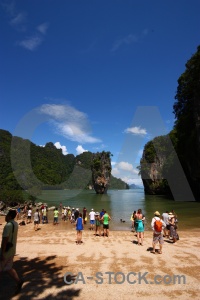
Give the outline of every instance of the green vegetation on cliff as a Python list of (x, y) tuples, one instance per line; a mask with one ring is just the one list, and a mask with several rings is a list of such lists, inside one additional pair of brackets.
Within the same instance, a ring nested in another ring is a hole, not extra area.
[[(92, 178), (92, 173), (91, 169), (93, 153), (89, 152), (85, 152), (75, 157), (73, 154), (62, 155), (62, 150), (55, 147), (53, 143), (49, 142), (43, 147), (38, 146), (28, 140), (17, 137), (13, 137), (8, 131), (0, 130), (0, 200), (23, 199), (22, 191), (25, 190), (31, 194), (34, 199), (34, 196), (38, 196), (43, 189), (85, 189), (93, 185)], [(109, 188), (114, 189), (122, 189), (127, 188), (126, 183), (121, 180), (111, 176), (111, 180)], [(111, 167), (108, 171), (111, 172)]]
[[(175, 177), (174, 173), (177, 155), (194, 195), (198, 201), (200, 198), (200, 45), (196, 52), (186, 64), (186, 71), (179, 77), (177, 91), (175, 98), (175, 102), (173, 107), (176, 120), (175, 122), (174, 129), (166, 136), (157, 137), (145, 145), (139, 169), (144, 183), (145, 192), (149, 194), (169, 194), (171, 191), (168, 183), (166, 179), (174, 176), (177, 186), (182, 184), (177, 176)], [(169, 144), (172, 143), (173, 147)]]
[(174, 112), (176, 119), (175, 126), (176, 132), (176, 136), (178, 141), (176, 147), (177, 153), (194, 194), (197, 199), (200, 199), (200, 45), (195, 54), (187, 61), (186, 65), (186, 69), (184, 73), (179, 77), (178, 81), (178, 85), (177, 92), (175, 97), (176, 101), (174, 105)]

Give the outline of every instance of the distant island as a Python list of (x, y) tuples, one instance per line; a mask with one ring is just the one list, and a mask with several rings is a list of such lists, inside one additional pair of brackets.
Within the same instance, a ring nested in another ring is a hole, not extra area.
[(129, 189), (143, 189), (143, 186), (136, 185), (134, 184), (130, 184), (129, 187)]

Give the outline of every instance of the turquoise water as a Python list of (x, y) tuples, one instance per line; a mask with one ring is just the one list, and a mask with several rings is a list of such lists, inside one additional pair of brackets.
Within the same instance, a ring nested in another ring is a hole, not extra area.
[[(131, 230), (131, 223), (130, 218), (133, 211), (141, 208), (146, 218), (145, 225), (145, 229), (149, 230), (154, 211), (158, 210), (161, 214), (167, 210), (171, 212), (172, 208), (177, 213), (179, 222), (179, 229), (185, 229), (200, 228), (200, 202), (188, 202), (174, 201), (162, 196), (155, 196), (145, 195), (143, 189), (132, 189), (130, 190), (108, 190), (107, 195), (97, 195), (94, 190), (64, 190), (44, 191), (37, 201), (46, 202), (50, 208), (50, 206), (55, 206), (59, 207), (61, 201), (63, 206), (78, 207), (81, 212), (84, 206), (85, 206), (89, 212), (91, 208), (99, 212), (104, 208), (109, 213), (112, 218), (110, 225), (112, 230)], [(120, 219), (123, 219), (125, 222), (121, 224)]]

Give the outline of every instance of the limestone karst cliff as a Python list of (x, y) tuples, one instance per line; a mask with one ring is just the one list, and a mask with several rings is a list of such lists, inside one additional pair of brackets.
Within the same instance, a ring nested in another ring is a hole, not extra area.
[(94, 154), (93, 155), (92, 160), (92, 164), (91, 168), (92, 172), (92, 180), (94, 188), (97, 194), (106, 194), (109, 186), (111, 174), (111, 160), (110, 158), (111, 154), (112, 153), (103, 151), (103, 152), (100, 153), (98, 152)]

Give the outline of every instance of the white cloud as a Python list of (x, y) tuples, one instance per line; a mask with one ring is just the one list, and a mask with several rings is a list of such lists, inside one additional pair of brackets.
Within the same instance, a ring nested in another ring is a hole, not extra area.
[(24, 48), (29, 50), (32, 51), (36, 50), (44, 40), (44, 35), (45, 35), (49, 25), (46, 22), (41, 24), (36, 28), (39, 32), (34, 35), (32, 35), (29, 37), (21, 41), (17, 42), (17, 45), (24, 47)]
[[(120, 178), (124, 181), (128, 183), (129, 183), (128, 179), (132, 180), (134, 179), (134, 180), (138, 178), (138, 171), (138, 170), (133, 168), (133, 165), (127, 162), (124, 162), (122, 161), (118, 163), (114, 163), (114, 168), (112, 168), (112, 175), (118, 177), (116, 178)], [(137, 178), (133, 178), (133, 176), (136, 177), (137, 177)], [(129, 174), (130, 174), (131, 172), (131, 175), (126, 175)]]
[(38, 48), (38, 46), (42, 43), (43, 39), (42, 37), (35, 35), (37, 36), (33, 36), (29, 38), (27, 38), (21, 41), (17, 42), (18, 45), (23, 47), (29, 50), (33, 51)]
[(74, 107), (67, 105), (45, 104), (40, 107), (39, 112), (47, 115), (51, 117), (52, 123), (55, 127), (57, 133), (72, 141), (80, 143), (98, 143), (102, 141), (97, 138), (91, 136), (90, 128), (88, 119), (86, 114), (75, 109)]
[(138, 40), (137, 36), (132, 34), (130, 34), (125, 37), (119, 39), (115, 41), (111, 50), (113, 52), (119, 49), (119, 47), (123, 45), (124, 44), (129, 45), (129, 44), (137, 42)]
[(84, 152), (88, 152), (88, 150), (86, 150), (80, 145), (78, 145), (76, 149), (77, 155), (82, 154)]
[(111, 172), (113, 176), (117, 176), (121, 173), (120, 172), (117, 168), (112, 168), (112, 172)]
[[(9, 22), (13, 27), (14, 28), (19, 31), (26, 31), (27, 29), (27, 13), (22, 11), (17, 12), (16, 6), (16, 2), (14, 1), (9, 2), (11, 3), (1, 3), (8, 15), (10, 20)], [(36, 33), (30, 35), (30, 37), (25, 38), (20, 41), (17, 41), (16, 44), (28, 50), (32, 51), (37, 49), (39, 45), (43, 42), (44, 38), (43, 38), (49, 26), (48, 22), (43, 22), (45, 23), (42, 23), (36, 27), (37, 32), (34, 32)]]
[(129, 45), (133, 43), (137, 43), (139, 40), (143, 38), (149, 34), (149, 29), (145, 28), (142, 32), (136, 35), (137, 34), (130, 34), (124, 37), (117, 39), (114, 43), (112, 49), (111, 47), (111, 52), (117, 51), (122, 45)]
[(138, 182), (137, 184), (143, 185), (142, 184), (141, 178), (138, 175), (138, 170), (133, 167), (133, 165), (127, 162), (122, 161), (118, 163), (115, 163), (113, 168), (112, 169), (112, 175), (118, 178), (122, 178), (120, 179), (129, 184), (130, 184)]
[(117, 163), (116, 166), (118, 169), (131, 172), (131, 173), (138, 174), (138, 171), (137, 170), (133, 168), (133, 165), (127, 162), (122, 162), (124, 161)]
[(62, 149), (62, 153), (65, 155), (69, 154), (68, 153), (66, 146), (63, 146), (59, 143), (61, 142), (58, 142), (54, 143), (54, 144), (57, 149)]
[(133, 184), (133, 183), (140, 186), (144, 186), (143, 185), (141, 178), (138, 175), (138, 170), (134, 170), (133, 174), (132, 175), (128, 175), (124, 174), (124, 169), (122, 172), (119, 168), (115, 167), (113, 168), (112, 169), (112, 175), (118, 178), (120, 178), (120, 179), (128, 184)]
[(45, 34), (46, 34), (47, 28), (48, 30), (49, 25), (46, 21), (45, 23), (43, 23), (38, 26), (37, 25), (37, 29), (40, 33)]
[(126, 177), (127, 176), (120, 178), (125, 182), (130, 185), (130, 184), (134, 184), (139, 186), (143, 186), (143, 182), (142, 182), (141, 178), (134, 178)]
[(15, 16), (14, 16), (10, 22), (11, 25), (16, 26), (22, 23), (26, 20), (26, 13), (21, 12), (19, 13)]
[(147, 133), (146, 129), (144, 129), (140, 128), (140, 126), (138, 127), (133, 127), (125, 129), (125, 131), (123, 132), (127, 133), (131, 133), (135, 135), (139, 135), (143, 136), (148, 134)]
[(24, 25), (26, 21), (27, 13), (22, 11), (17, 12), (16, 3), (15, 1), (11, 1), (10, 3), (1, 1), (0, 5), (3, 7), (8, 15), (9, 19), (9, 24), (15, 29), (19, 31), (24, 31), (26, 30), (26, 26)]
[(132, 164), (131, 164), (127, 162), (122, 162), (124, 161), (117, 163), (117, 167), (122, 170), (131, 171), (133, 170), (133, 168)]

